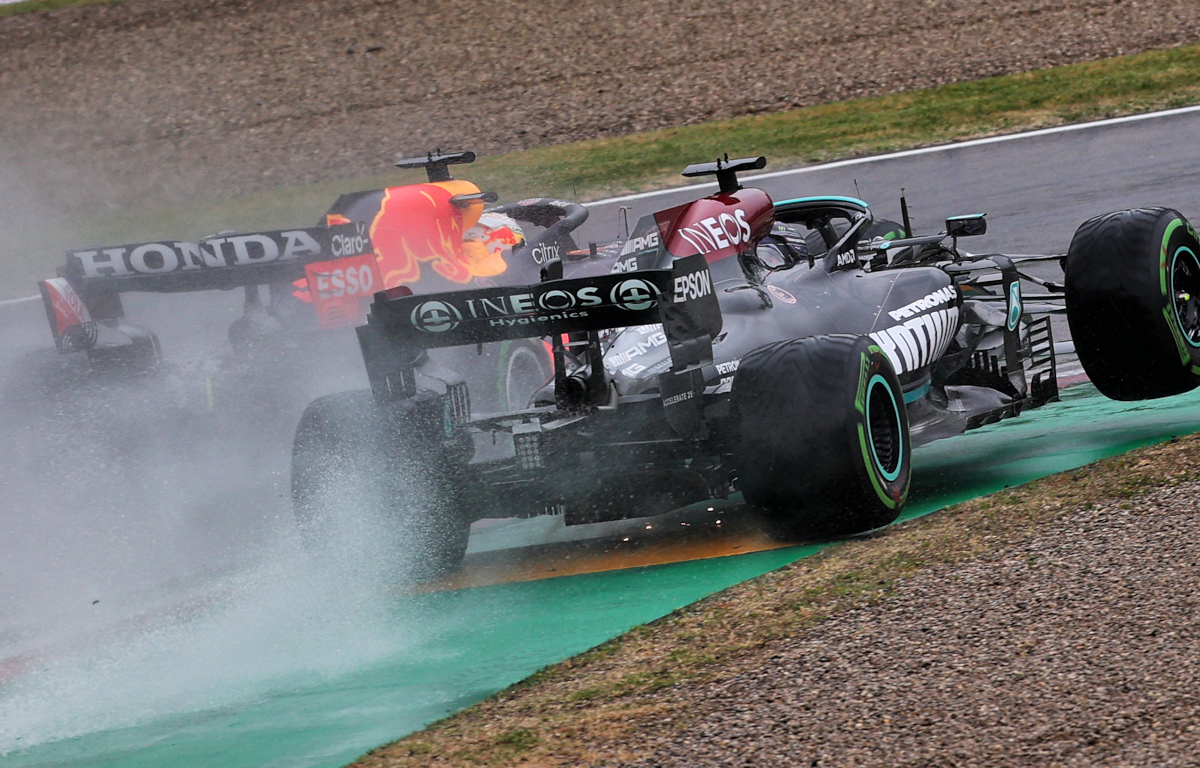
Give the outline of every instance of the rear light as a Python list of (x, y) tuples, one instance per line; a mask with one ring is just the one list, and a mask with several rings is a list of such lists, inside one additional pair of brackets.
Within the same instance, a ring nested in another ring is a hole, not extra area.
[(527, 423), (515, 425), (513, 431), (515, 454), (521, 469), (528, 470), (539, 469), (545, 466), (541, 446), (541, 424), (535, 421)]

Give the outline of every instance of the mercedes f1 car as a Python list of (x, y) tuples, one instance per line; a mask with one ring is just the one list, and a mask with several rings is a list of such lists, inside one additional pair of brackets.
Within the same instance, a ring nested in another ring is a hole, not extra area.
[[(57, 351), (86, 359), (91, 369), (143, 372), (159, 369), (162, 357), (157, 334), (127, 321), (121, 296), (127, 292), (183, 292), (239, 289), (244, 292), (244, 313), (228, 329), (229, 341), (249, 367), (262, 366), (273, 348), (312, 346), (313, 330), (347, 328), (361, 322), (373, 293), (401, 285), (417, 293), (525, 284), (539, 280), (545, 263), (577, 247), (570, 234), (588, 217), (586, 207), (552, 198), (537, 198), (489, 208), (497, 196), (467, 181), (452, 179), (448, 166), (474, 161), (473, 152), (439, 153), (397, 162), (400, 168), (425, 169), (428, 182), (340, 196), (316, 227), (241, 234), (225, 233), (193, 243), (171, 240), (71, 250), (57, 276), (39, 284)], [(472, 381), (476, 399), (494, 411), (523, 406), (531, 392), (549, 376), (551, 359), (543, 342), (511, 338), (477, 351), (482, 360), (465, 367), (478, 374)], [(211, 382), (207, 398), (210, 408), (213, 397)]]
[[(940, 235), (914, 236), (903, 201), (904, 223), (876, 221), (865, 202), (840, 196), (773, 201), (762, 190), (741, 187), (736, 174), (765, 166), (762, 156), (689, 166), (684, 176), (717, 176), (717, 194), (644, 217), (618, 247), (581, 252), (552, 261), (535, 284), (415, 295), (404, 284), (376, 294), (365, 324), (357, 329), (371, 389), (322, 397), (309, 406), (295, 431), (292, 470), (293, 503), (301, 528), (312, 532), (336, 524), (344, 489), (399, 526), (426, 574), (456, 567), (463, 557), (472, 520), (562, 514), (567, 525), (646, 516), (740, 491), (778, 537), (825, 536), (870, 530), (895, 520), (907, 498), (913, 447), (1035, 408), (1058, 397), (1056, 362), (1048, 312), (1067, 311), (1082, 363), (1103, 392), (1115, 397), (1151, 397), (1182, 391), (1200, 381), (1200, 265), (1194, 232), (1171, 210), (1114, 213), (1083, 225), (1066, 256), (975, 255), (959, 248), (959, 240), (986, 232), (984, 215), (951, 217)], [(550, 339), (554, 374), (522, 410), (474, 415), (469, 385), (431, 360), (430, 350), (525, 338)], [(1034, 263), (1065, 260), (1065, 284), (1034, 276)], [(1022, 280), (1040, 289), (1023, 296)]]

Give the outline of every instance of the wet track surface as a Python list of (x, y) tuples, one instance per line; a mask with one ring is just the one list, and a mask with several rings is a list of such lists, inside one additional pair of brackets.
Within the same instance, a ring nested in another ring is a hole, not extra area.
[[(305, 403), (317, 394), (362, 386), (365, 380), (352, 335), (298, 347), (275, 363), (260, 361), (238, 377), (209, 377), (210, 361), (229, 357), (223, 331), (241, 309), (236, 294), (131, 298), (128, 315), (159, 332), (167, 358), (179, 364), (170, 380), (78, 389), (45, 386), (44, 376), (63, 383), (78, 373), (52, 353), (40, 304), (0, 306), (0, 417), (5, 428), (0, 498), (6, 533), (0, 540), (0, 765), (335, 765), (480, 698), (544, 666), (721, 588), (815, 551), (816, 546), (775, 549), (733, 501), (625, 523), (565, 528), (555, 518), (477, 524), (463, 574), (420, 594), (404, 586), (385, 568), (386, 554), (369, 548), (305, 554), (292, 525), (287, 496), (287, 457), (291, 429)], [(946, 215), (987, 211), (990, 234), (970, 244), (975, 251), (1063, 252), (1076, 226), (1091, 215), (1130, 205), (1168, 204), (1200, 219), (1198, 117), (1187, 116), (775, 178), (762, 183), (777, 199), (815, 194), (855, 194), (873, 203), (877, 215), (898, 219), (897, 190), (906, 187), (918, 233), (937, 231)], [(1200, 427), (1200, 394), (1141, 404), (1109, 403), (1086, 385), (1068, 390), (1062, 403), (917, 451), (910, 514), (915, 514)], [(612, 237), (619, 203), (594, 207), (592, 237)], [(678, 202), (666, 196), (632, 201), (634, 215)], [(210, 414), (204, 382), (235, 382), (220, 392)]]

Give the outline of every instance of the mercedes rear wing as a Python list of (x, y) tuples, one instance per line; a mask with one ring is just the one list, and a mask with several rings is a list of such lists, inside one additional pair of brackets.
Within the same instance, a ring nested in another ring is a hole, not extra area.
[[(710, 270), (703, 254), (673, 260), (667, 268), (562, 280), (560, 270), (535, 285), (500, 287), (415, 296), (403, 287), (376, 294), (364, 325), (357, 329), (372, 390), (381, 403), (415, 395), (417, 370), (426, 350), (524, 338), (550, 337), (555, 349), (555, 397), (561, 407), (577, 409), (609, 400), (599, 339), (600, 330), (663, 323), (672, 361), (671, 369), (658, 377), (661, 393), (667, 409), (672, 426), (683, 436), (704, 436), (699, 407), (704, 384), (701, 366), (712, 363), (712, 340), (722, 332), (722, 318)], [(573, 347), (584, 373), (568, 376), (564, 363), (565, 347)]]

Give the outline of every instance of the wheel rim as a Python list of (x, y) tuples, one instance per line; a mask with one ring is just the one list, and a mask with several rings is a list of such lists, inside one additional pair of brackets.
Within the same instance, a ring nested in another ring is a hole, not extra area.
[(897, 399), (890, 385), (883, 376), (876, 374), (871, 378), (867, 388), (866, 408), (868, 441), (875, 464), (881, 475), (889, 482), (896, 480), (903, 462), (903, 446), (901, 420)]
[(534, 392), (546, 382), (547, 376), (537, 355), (527, 347), (515, 347), (509, 356), (505, 368), (502, 393), (505, 410), (510, 411), (523, 409)]
[(1190, 248), (1180, 246), (1173, 255), (1171, 270), (1171, 295), (1175, 315), (1185, 338), (1191, 346), (1200, 347), (1200, 260)]

